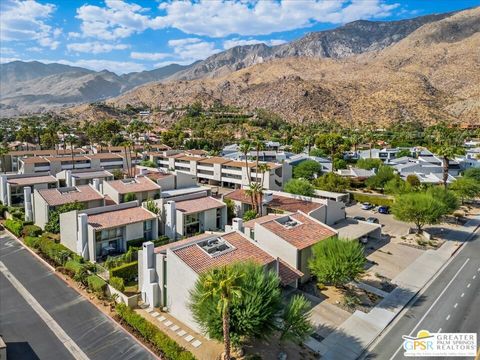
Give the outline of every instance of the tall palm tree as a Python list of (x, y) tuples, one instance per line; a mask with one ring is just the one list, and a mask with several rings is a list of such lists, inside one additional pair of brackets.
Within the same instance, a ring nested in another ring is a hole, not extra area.
[(74, 152), (74, 146), (75, 146), (77, 142), (77, 138), (74, 136), (70, 134), (64, 139), (64, 143), (70, 145), (70, 152), (71, 156), (72, 164), (73, 169), (75, 169)]
[[(246, 170), (249, 186), (250, 189), (252, 184), (251, 179), (251, 175), (249, 170), (248, 161), (248, 153), (252, 150), (252, 146), (250, 142), (246, 140), (243, 140), (239, 147), (239, 150), (244, 156)], [(255, 203), (253, 195), (253, 192), (247, 190), (247, 195), (251, 197), (252, 206), (255, 207)]]
[(438, 155), (442, 157), (443, 179), (443, 184), (446, 190), (447, 185), (449, 170), (449, 165), (450, 159), (452, 159), (458, 152), (458, 150), (453, 146), (445, 145), (437, 148), (435, 152)]
[(214, 298), (219, 298), (217, 306), (222, 316), (223, 335), (224, 347), (224, 360), (230, 360), (231, 356), (230, 323), (230, 310), (231, 302), (235, 299), (241, 299), (242, 293), (240, 286), (240, 281), (243, 275), (238, 272), (234, 267), (228, 266), (223, 266), (212, 270), (203, 278), (205, 292), (202, 301)]
[(267, 163), (263, 163), (258, 165), (258, 168), (256, 168), (256, 175), (261, 174), (261, 181), (256, 187), (256, 195), (258, 212), (260, 216), (262, 216), (262, 212), (263, 190), (265, 175), (264, 177), (265, 172), (269, 171), (270, 169), (269, 165)]
[(1, 165), (2, 172), (4, 173), (6, 172), (5, 155), (8, 154), (9, 150), (5, 143), (2, 143), (0, 146)]

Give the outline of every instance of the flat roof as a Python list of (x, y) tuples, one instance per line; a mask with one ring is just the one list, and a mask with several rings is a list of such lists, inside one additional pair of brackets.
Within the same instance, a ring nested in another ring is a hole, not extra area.
[(358, 239), (371, 233), (379, 228), (379, 224), (374, 224), (363, 221), (359, 221), (352, 218), (347, 218), (338, 222), (332, 226), (338, 233), (339, 238), (354, 240)]
[(212, 197), (208, 196), (204, 197), (186, 200), (175, 202), (176, 210), (183, 212), (185, 214), (190, 214), (208, 210), (218, 208), (225, 207), (226, 204)]
[(48, 189), (42, 189), (37, 192), (44, 198), (48, 205), (52, 206), (56, 206), (63, 205), (68, 203), (77, 202), (85, 202), (98, 200), (102, 200), (104, 199), (103, 195), (102, 195), (89, 185), (81, 185), (76, 187)]
[(201, 192), (210, 190), (210, 188), (202, 186), (192, 186), (194, 187), (189, 187), (185, 188), (168, 190), (162, 190), (161, 197), (164, 198), (168, 198), (183, 195)]
[(153, 219), (157, 216), (142, 207), (138, 206), (140, 207), (135, 207), (117, 210), (109, 211), (103, 213), (88, 215), (88, 224), (98, 230), (113, 228), (126, 225), (144, 221)]
[(151, 180), (144, 176), (139, 176), (134, 178), (115, 180), (105, 182), (109, 185), (119, 193), (122, 194), (126, 194), (131, 192), (135, 193), (136, 192), (152, 191), (159, 190), (160, 186)]
[[(296, 213), (279, 218), (274, 219), (259, 225), (267, 229), (292, 245), (298, 249), (303, 249), (313, 245), (320, 241), (336, 235), (334, 231), (311, 218), (300, 213)], [(279, 222), (286, 217), (288, 216), (288, 220), (292, 220), (297, 224), (291, 227)]]
[(72, 177), (82, 179), (87, 179), (102, 178), (114, 176), (111, 173), (105, 170), (84, 170), (86, 171), (72, 172)]
[(117, 153), (97, 153), (95, 154), (90, 154), (84, 155), (90, 159), (115, 159), (119, 160), (124, 158)]
[(230, 162), (232, 160), (221, 157), (211, 157), (209, 158), (202, 158), (198, 159), (198, 163), (200, 164), (204, 163), (209, 164), (222, 164)]
[(6, 180), (11, 184), (17, 186), (28, 186), (37, 184), (52, 183), (56, 183), (57, 179), (51, 175), (43, 175), (41, 176), (33, 176), (23, 177), (13, 178)]
[(22, 158), (20, 159), (24, 164), (28, 164), (45, 163), (49, 163), (49, 162), (45, 157), (37, 156), (32, 156), (30, 157)]

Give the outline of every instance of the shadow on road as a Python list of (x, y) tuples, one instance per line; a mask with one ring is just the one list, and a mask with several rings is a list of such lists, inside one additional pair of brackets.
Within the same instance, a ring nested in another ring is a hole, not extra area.
[(41, 360), (34, 351), (28, 342), (6, 342), (7, 350), (7, 359), (26, 360)]

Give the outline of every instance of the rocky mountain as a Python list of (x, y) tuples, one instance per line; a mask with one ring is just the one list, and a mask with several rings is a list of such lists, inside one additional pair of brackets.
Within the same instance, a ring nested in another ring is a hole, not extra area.
[(340, 59), (370, 51), (380, 50), (404, 38), (423, 25), (451, 16), (454, 13), (443, 13), (445, 14), (429, 15), (405, 20), (384, 22), (359, 20), (331, 30), (310, 33), (300, 39), (281, 45), (270, 47), (264, 44), (238, 46), (217, 54), (213, 55), (183, 71), (174, 74), (167, 80), (190, 80), (208, 77), (212, 78), (225, 75), (252, 65), (274, 59), (292, 57), (304, 57)]
[[(480, 115), (480, 8), (475, 8), (423, 25), (402, 40), (383, 49), (341, 59), (308, 57), (279, 59), (258, 64), (221, 77), (187, 81), (174, 81), (144, 85), (109, 101), (118, 108), (129, 104), (164, 109), (181, 108), (198, 100), (207, 105), (217, 101), (247, 109), (263, 108), (278, 114), (291, 121), (335, 120), (346, 124), (370, 122), (380, 125), (398, 121), (416, 120), (429, 123), (442, 119), (452, 121), (478, 122)], [(154, 115), (163, 123), (174, 121), (166, 112), (158, 112)]]
[(137, 86), (154, 81), (159, 81), (179, 71), (186, 69), (188, 67), (175, 64), (149, 71), (138, 72), (119, 75), (105, 70), (98, 72), (78, 67), (74, 67), (57, 63), (47, 64), (35, 61), (31, 62), (15, 61), (0, 65), (0, 116), (7, 116), (14, 115), (24, 112), (36, 112), (55, 106), (66, 106), (86, 102), (91, 102), (116, 96)]

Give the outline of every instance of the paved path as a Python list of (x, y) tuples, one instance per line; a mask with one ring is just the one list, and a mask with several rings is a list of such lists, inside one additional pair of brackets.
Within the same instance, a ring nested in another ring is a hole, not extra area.
[(96, 359), (100, 360), (113, 359), (154, 359), (157, 358), (140, 345), (125, 331), (64, 282), (52, 273), (52, 271), (39, 261), (18, 242), (4, 233), (0, 233), (0, 333), (7, 344), (7, 355), (9, 359), (23, 360), (40, 359)]
[(438, 272), (458, 247), (458, 243), (466, 240), (480, 224), (480, 217), (470, 221), (460, 230), (450, 233), (448, 241), (439, 250), (428, 250), (392, 281), (398, 286), (373, 309), (367, 314), (357, 311), (325, 339), (319, 343), (310, 340), (307, 345), (320, 353), (323, 359), (355, 359), (363, 353), (367, 348), (393, 320), (409, 302)]

